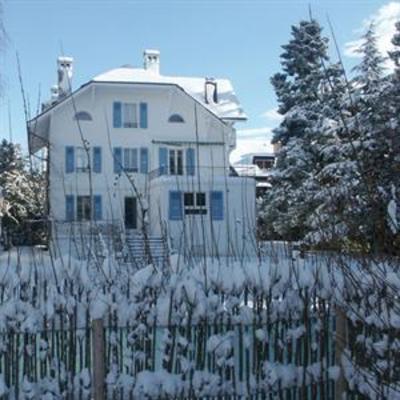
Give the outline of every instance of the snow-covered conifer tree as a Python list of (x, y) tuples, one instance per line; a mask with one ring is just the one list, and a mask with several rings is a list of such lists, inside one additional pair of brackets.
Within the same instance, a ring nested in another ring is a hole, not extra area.
[(0, 146), (0, 186), (2, 190), (3, 201), (1, 202), (0, 214), (2, 218), (4, 241), (9, 245), (11, 241), (11, 236), (16, 237), (17, 232), (20, 242), (24, 242), (29, 234), (26, 221), (42, 218), (44, 214), (45, 198), (45, 191), (44, 178), (43, 174), (36, 170), (28, 167), (28, 162), (23, 156), (19, 145), (3, 140)]
[(337, 248), (361, 248), (368, 251), (393, 252), (397, 234), (393, 228), (397, 225), (396, 213), (393, 214), (394, 203), (398, 197), (394, 188), (398, 187), (398, 180), (394, 165), (393, 121), (398, 117), (390, 106), (390, 94), (393, 86), (384, 74), (384, 60), (377, 48), (373, 24), (364, 35), (358, 52), (361, 56), (361, 61), (354, 69), (355, 75), (344, 93), (339, 82), (335, 86), (334, 91), (336, 100), (340, 99), (337, 116), (333, 118), (331, 129), (325, 120), (326, 129), (322, 129), (322, 135), (330, 136), (332, 145), (320, 148), (323, 157), (327, 154), (331, 155), (317, 176), (320, 184), (320, 190), (316, 197), (319, 204), (311, 216), (310, 222), (311, 228), (309, 237), (311, 241)]
[(331, 69), (325, 66), (328, 62), (327, 50), (328, 46), (328, 39), (322, 36), (322, 29), (316, 20), (301, 21), (297, 26), (292, 26), (292, 37), (288, 44), (283, 46), (284, 51), (281, 56), (281, 63), (283, 72), (275, 74), (271, 80), (277, 96), (279, 105), (279, 113), (283, 115), (283, 120), (279, 127), (274, 130), (273, 142), (278, 143), (282, 146), (278, 155), (276, 167), (273, 176), (273, 188), (267, 195), (265, 199), (263, 216), (270, 235), (278, 235), (287, 239), (301, 239), (307, 230), (307, 221), (311, 210), (316, 206), (313, 194), (316, 188), (313, 181), (319, 157), (318, 149), (315, 145), (320, 133), (321, 121), (321, 115), (328, 112), (329, 103), (322, 101), (325, 93), (329, 90), (327, 75)]
[(390, 119), (386, 137), (388, 145), (387, 163), (388, 173), (390, 180), (386, 186), (391, 186), (391, 197), (387, 209), (388, 213), (387, 216), (390, 228), (394, 236), (393, 243), (396, 253), (400, 253), (400, 20), (395, 25), (396, 30), (392, 40), (393, 50), (389, 53), (389, 57), (394, 64), (394, 71), (389, 77), (388, 94), (385, 100), (387, 108), (390, 110)]
[(388, 106), (390, 87), (388, 80), (384, 73), (384, 60), (377, 48), (374, 27), (372, 24), (362, 38), (362, 43), (358, 51), (361, 56), (360, 63), (354, 68), (355, 74), (352, 83), (352, 116), (349, 120), (349, 128), (353, 134), (346, 140), (344, 146), (347, 150), (349, 159), (354, 160), (360, 177), (353, 186), (354, 197), (352, 207), (355, 211), (349, 221), (353, 224), (353, 233), (358, 232), (357, 242), (366, 243), (370, 251), (389, 251), (393, 240), (393, 233), (388, 224), (387, 208), (392, 196), (393, 174), (390, 160), (392, 131), (390, 120), (390, 110)]

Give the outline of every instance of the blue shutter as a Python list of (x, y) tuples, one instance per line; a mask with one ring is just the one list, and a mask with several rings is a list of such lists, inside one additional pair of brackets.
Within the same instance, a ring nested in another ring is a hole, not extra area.
[(114, 173), (115, 173), (119, 174), (122, 170), (122, 148), (118, 147), (116, 147), (113, 152), (114, 166)]
[(147, 129), (148, 125), (148, 110), (147, 103), (140, 103), (140, 128)]
[(93, 172), (96, 173), (101, 173), (102, 167), (102, 157), (101, 147), (93, 147)]
[(211, 191), (210, 194), (211, 220), (223, 220), (224, 218), (224, 211), (223, 196), (223, 192), (221, 191)]
[(74, 151), (74, 147), (72, 146), (66, 146), (65, 151), (65, 169), (66, 173), (73, 173), (74, 171), (75, 160)]
[(66, 195), (65, 198), (66, 216), (66, 221), (73, 221), (74, 219), (75, 212), (74, 208), (74, 196), (72, 195)]
[(94, 220), (102, 220), (102, 199), (101, 195), (95, 195), (93, 196), (94, 202)]
[(141, 148), (140, 151), (140, 172), (143, 173), (148, 173), (148, 149), (146, 148)]
[(187, 175), (194, 175), (195, 173), (195, 150), (192, 148), (188, 148), (186, 151), (186, 165)]
[(120, 128), (122, 125), (122, 106), (121, 102), (114, 102), (113, 105), (113, 127), (116, 128)]
[(159, 148), (159, 167), (160, 175), (168, 174), (167, 173), (168, 159), (168, 153), (167, 148), (161, 148), (163, 147)]
[(170, 191), (169, 194), (169, 219), (172, 220), (182, 220), (183, 215), (182, 204), (182, 192), (180, 191)]

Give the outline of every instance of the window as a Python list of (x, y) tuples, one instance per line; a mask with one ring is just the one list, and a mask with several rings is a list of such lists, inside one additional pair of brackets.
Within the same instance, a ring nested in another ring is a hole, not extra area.
[(114, 173), (120, 174), (123, 169), (125, 172), (142, 173), (148, 173), (149, 157), (148, 148), (144, 147), (138, 148), (126, 148), (116, 147), (113, 149), (114, 169)]
[(173, 114), (169, 117), (168, 122), (173, 123), (183, 123), (185, 122), (183, 118), (180, 114)]
[(206, 197), (205, 193), (201, 192), (196, 193), (190, 192), (184, 192), (184, 211), (185, 215), (203, 215), (207, 214), (206, 201)]
[(76, 172), (87, 172), (89, 169), (89, 164), (88, 155), (86, 151), (83, 147), (77, 147), (76, 150)]
[[(102, 195), (94, 195), (92, 201), (90, 200), (90, 196), (84, 195), (86, 196), (76, 196), (76, 219), (79, 221), (89, 221), (92, 217), (92, 209), (93, 211), (93, 220), (102, 220)], [(71, 221), (75, 220), (75, 195), (66, 195), (65, 201), (66, 215), (66, 221)]]
[(125, 148), (124, 151), (124, 170), (128, 172), (138, 172), (138, 149), (136, 148)]
[(196, 193), (196, 202), (197, 206), (201, 207), (205, 207), (206, 205), (206, 198), (205, 193), (203, 193), (199, 192), (201, 193)]
[[(194, 148), (186, 148), (186, 152), (182, 149), (171, 148), (163, 147), (159, 147), (159, 171), (160, 175), (183, 175), (183, 169), (185, 164), (186, 174), (189, 175), (195, 175), (195, 158), (196, 160)], [(185, 155), (185, 162), (184, 159), (184, 154)]]
[(92, 172), (97, 173), (102, 173), (102, 150), (100, 146), (95, 146), (90, 149), (86, 149), (83, 147), (66, 146), (65, 151), (65, 173), (82, 172), (88, 172), (92, 161), (93, 161)]
[(84, 121), (92, 121), (92, 117), (89, 112), (84, 111), (80, 111), (76, 113), (74, 117), (75, 120)]
[(138, 127), (137, 116), (137, 105), (134, 103), (123, 103), (122, 114), (123, 127), (128, 128), (136, 128)]
[(148, 125), (148, 108), (147, 103), (140, 103), (139, 105), (136, 103), (131, 103), (113, 102), (113, 128), (138, 128), (147, 129)]
[(274, 164), (274, 158), (272, 157), (267, 158), (265, 157), (254, 157), (253, 163), (259, 167), (261, 169), (268, 169), (273, 168)]
[(91, 201), (90, 196), (77, 196), (77, 220), (80, 221), (86, 221), (91, 219)]
[(169, 174), (172, 175), (183, 175), (183, 152), (182, 150), (170, 149), (169, 152)]
[(188, 206), (194, 206), (194, 193), (184, 193), (184, 203), (185, 207)]

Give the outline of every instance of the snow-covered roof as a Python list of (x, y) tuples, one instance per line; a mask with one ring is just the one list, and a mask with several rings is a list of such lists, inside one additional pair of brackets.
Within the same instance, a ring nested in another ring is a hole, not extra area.
[(257, 182), (256, 185), (256, 187), (261, 188), (261, 187), (266, 188), (271, 188), (272, 186), (272, 184), (268, 182), (262, 181), (261, 182)]
[(251, 152), (253, 153), (248, 153), (242, 154), (241, 158), (250, 157), (275, 157), (275, 153), (271, 152)]
[(135, 68), (131, 66), (124, 66), (119, 68), (113, 69), (96, 76), (91, 80), (95, 82), (134, 83), (165, 84), (172, 84), (178, 86), (195, 99), (204, 105), (208, 109), (222, 119), (232, 119), (245, 120), (247, 117), (242, 108), (237, 98), (230, 81), (226, 79), (214, 79), (217, 85), (218, 101), (217, 103), (212, 102), (208, 103), (205, 100), (205, 88), (206, 78), (186, 77), (178, 77), (164, 76), (148, 69), (139, 68)]
[[(271, 159), (276, 157), (276, 154), (273, 152), (249, 152), (241, 154), (236, 154), (235, 160), (233, 160), (233, 164), (236, 166), (237, 165), (252, 165), (254, 161), (254, 157), (267, 157)], [(238, 140), (238, 144), (237, 149), (241, 150), (240, 149), (240, 144)]]
[[(246, 120), (247, 118), (235, 94), (232, 86), (229, 80), (223, 79), (176, 77), (164, 76), (159, 73), (159, 50), (144, 50), (144, 68), (136, 68), (129, 65), (124, 66), (110, 70), (98, 75), (71, 93), (70, 86), (68, 91), (61, 96), (59, 94), (61, 82), (56, 85), (56, 96), (49, 101), (45, 103), (41, 113), (28, 122), (28, 139), (30, 152), (33, 153), (43, 147), (48, 141), (50, 121), (49, 111), (59, 107), (67, 101), (81, 93), (93, 84), (111, 83), (120, 84), (130, 83), (135, 84), (175, 85), (197, 101), (219, 118), (223, 120)], [(207, 94), (207, 102), (206, 99), (206, 84), (211, 86)], [(64, 58), (62, 60), (68, 60), (72, 62), (72, 58)], [(216, 87), (216, 91), (210, 92)], [(59, 78), (63, 74), (58, 74)]]
[(261, 169), (257, 165), (253, 164), (235, 164), (233, 167), (238, 174), (239, 176), (258, 177), (267, 177), (270, 175), (270, 171)]

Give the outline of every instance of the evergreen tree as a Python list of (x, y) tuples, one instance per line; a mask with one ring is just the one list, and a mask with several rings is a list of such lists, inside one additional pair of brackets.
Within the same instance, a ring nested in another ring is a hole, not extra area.
[(369, 112), (373, 111), (381, 87), (382, 61), (376, 50), (372, 25), (363, 38), (362, 46), (358, 50), (362, 57), (362, 62), (354, 70), (357, 74), (346, 91), (338, 78), (332, 87), (332, 92), (336, 102), (336, 107), (330, 108), (335, 110), (331, 124), (324, 123), (321, 129), (320, 137), (328, 136), (330, 139), (326, 146), (319, 148), (321, 158), (325, 160), (321, 168), (315, 176), (319, 184), (319, 189), (316, 197), (319, 204), (312, 213), (310, 219), (310, 233), (307, 238), (313, 244), (333, 248), (349, 247), (351, 242), (366, 242), (366, 231), (361, 218), (371, 200), (371, 185), (364, 176), (366, 165), (362, 159), (367, 159), (364, 148), (371, 147), (371, 138), (367, 140), (367, 136), (371, 136), (372, 132)]
[(316, 183), (314, 179), (320, 156), (317, 144), (320, 139), (321, 120), (324, 114), (330, 114), (328, 101), (324, 103), (324, 96), (330, 92), (327, 76), (335, 70), (325, 66), (328, 62), (327, 50), (328, 46), (328, 40), (322, 36), (322, 29), (316, 20), (301, 21), (299, 25), (292, 27), (292, 37), (288, 44), (283, 47), (284, 51), (281, 57), (282, 72), (275, 75), (271, 80), (276, 93), (279, 105), (278, 111), (284, 116), (283, 120), (279, 127), (274, 130), (273, 143), (278, 143), (282, 146), (277, 158), (276, 168), (273, 174), (273, 188), (265, 197), (263, 216), (266, 225), (270, 230), (268, 234), (282, 237), (286, 239), (299, 239), (304, 237), (306, 231), (310, 213), (316, 206), (315, 197)]
[[(360, 176), (358, 184), (355, 188), (357, 192), (359, 214), (356, 220), (360, 236), (359, 241), (364, 240), (371, 251), (386, 251), (390, 240), (386, 215), (391, 190), (390, 185), (391, 178), (387, 170), (387, 156), (389, 151), (388, 132), (389, 115), (385, 100), (387, 84), (383, 67), (385, 59), (381, 56), (377, 48), (374, 28), (372, 24), (362, 38), (362, 43), (358, 51), (362, 55), (361, 60), (354, 70), (356, 74), (353, 80), (353, 114), (350, 127), (355, 133), (355, 137), (347, 146), (351, 146), (353, 153), (352, 158), (356, 161)], [(370, 215), (367, 220), (364, 215)]]
[(3, 140), (0, 146), (0, 185), (2, 192), (2, 200), (0, 208), (0, 215), (2, 218), (2, 223), (4, 240), (8, 246), (16, 237), (19, 244), (25, 243), (32, 238), (32, 225), (29, 221), (40, 219), (44, 217), (45, 193), (44, 175), (37, 170), (29, 168), (28, 162), (22, 155), (19, 145)]
[(4, 177), (4, 173), (13, 170), (23, 171), (25, 164), (25, 162), (22, 156), (21, 150), (19, 145), (13, 143), (3, 139), (0, 145), (0, 186), (2, 185)]
[(389, 83), (387, 93), (385, 100), (386, 106), (390, 113), (390, 119), (386, 138), (388, 143), (387, 166), (387, 172), (391, 179), (391, 198), (388, 207), (388, 215), (389, 225), (394, 235), (394, 239), (393, 244), (398, 254), (400, 251), (400, 20), (395, 25), (395, 32), (392, 40), (393, 50), (389, 53), (389, 57), (392, 61), (394, 65), (394, 71), (389, 77)]
[[(312, 216), (312, 241), (332, 248), (360, 248), (368, 251), (393, 252), (393, 230), (388, 222), (388, 208), (393, 196), (394, 175), (389, 163), (391, 129), (387, 101), (388, 82), (384, 75), (384, 59), (377, 50), (374, 29), (372, 24), (362, 38), (362, 43), (358, 51), (361, 56), (361, 63), (354, 68), (355, 74), (348, 93), (342, 92), (339, 84), (335, 85), (336, 98), (343, 98), (342, 93), (346, 96), (341, 103), (331, 136), (334, 152), (328, 147), (333, 156), (325, 165), (318, 175), (318, 180), (321, 184), (317, 199), (319, 203)], [(330, 131), (322, 129), (323, 135)], [(326, 154), (326, 147), (322, 153)]]

